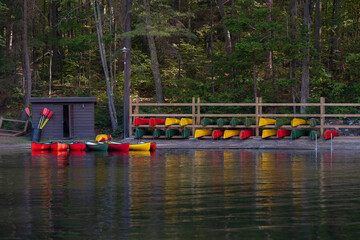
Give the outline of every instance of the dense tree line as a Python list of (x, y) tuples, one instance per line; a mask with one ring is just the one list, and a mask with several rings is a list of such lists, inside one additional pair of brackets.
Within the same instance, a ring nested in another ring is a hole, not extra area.
[[(0, 0), (0, 107), (2, 112), (20, 110), (28, 104), (28, 97), (65, 96), (96, 96), (107, 105), (110, 114), (120, 116), (123, 109), (115, 109), (122, 104), (124, 88), (124, 57), (131, 54), (131, 97), (137, 96), (159, 102), (168, 101), (189, 102), (192, 96), (211, 102), (253, 102), (258, 95), (268, 102), (299, 102), (318, 101), (320, 96), (326, 97), (327, 101), (359, 102), (360, 84), (358, 80), (360, 73), (360, 43), (359, 38), (360, 2), (356, 0), (173, 0), (36, 0)], [(126, 17), (131, 15), (131, 21), (126, 28)], [(110, 122), (114, 130), (117, 123)]]

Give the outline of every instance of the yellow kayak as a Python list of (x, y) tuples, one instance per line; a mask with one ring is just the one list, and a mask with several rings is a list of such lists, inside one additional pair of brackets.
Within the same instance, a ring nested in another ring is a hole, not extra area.
[(206, 129), (197, 129), (195, 132), (195, 138), (199, 138), (205, 136), (211, 136), (212, 134), (212, 130)]
[(235, 136), (239, 136), (240, 134), (240, 130), (225, 130), (223, 136), (224, 139), (229, 138)]
[(149, 141), (148, 143), (132, 144), (129, 145), (129, 151), (149, 151), (150, 149), (151, 144)]
[(166, 126), (180, 124), (180, 120), (176, 118), (166, 118), (165, 123)]
[(309, 121), (307, 121), (303, 119), (297, 118), (295, 118), (291, 120), (291, 123), (292, 127), (295, 127), (299, 125), (304, 125), (309, 124)]
[(272, 136), (276, 136), (277, 134), (277, 130), (275, 129), (264, 129), (262, 132), (262, 138), (266, 138)]
[(192, 124), (192, 119), (188, 118), (181, 118), (180, 122), (180, 126), (192, 125), (190, 124)]
[(273, 125), (277, 122), (276, 121), (275, 119), (265, 118), (260, 118), (259, 123), (260, 128), (262, 126), (269, 125)]

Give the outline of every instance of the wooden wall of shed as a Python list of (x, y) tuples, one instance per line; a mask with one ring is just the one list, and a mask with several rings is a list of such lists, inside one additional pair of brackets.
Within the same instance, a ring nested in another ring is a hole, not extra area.
[[(75, 103), (77, 104), (73, 104), (73, 118), (74, 122), (72, 123), (74, 132), (73, 133), (74, 138), (91, 138), (95, 137), (95, 133), (94, 129), (95, 123), (94, 114), (95, 116), (94, 109), (94, 104), (92, 103)], [(84, 104), (84, 109), (83, 107)]]
[(51, 118), (47, 123), (43, 129), (42, 132), (41, 138), (42, 140), (47, 139), (59, 138), (63, 138), (63, 105), (61, 104), (52, 103), (50, 104), (43, 103), (41, 104), (32, 104), (32, 113), (34, 125), (35, 129), (36, 128), (40, 118), (42, 109), (45, 108), (45, 107), (54, 112), (53, 116)]

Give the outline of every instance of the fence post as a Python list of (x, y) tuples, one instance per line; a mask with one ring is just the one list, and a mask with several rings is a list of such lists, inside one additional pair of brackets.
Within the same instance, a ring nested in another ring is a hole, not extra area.
[[(132, 102), (132, 98), (130, 98), (129, 101), (129, 137), (131, 137), (132, 139), (133, 135), (133, 128), (132, 113), (132, 106), (133, 108), (132, 104), (133, 106)], [(125, 136), (125, 133), (124, 134)]]
[(197, 100), (197, 112), (196, 125), (199, 125), (200, 123), (200, 113), (201, 115), (200, 110), (200, 97), (198, 97)]
[(195, 116), (196, 112), (195, 107), (196, 106), (195, 97), (192, 97), (192, 135), (194, 138), (195, 134), (195, 126), (194, 128), (195, 124), (195, 119), (196, 121)]
[(323, 136), (324, 132), (325, 118), (325, 99), (326, 98), (322, 97), (320, 99), (320, 125), (321, 125), (320, 129), (320, 133), (321, 135), (319, 136)]
[(258, 117), (259, 111), (259, 97), (256, 97), (256, 104), (255, 108), (256, 120), (256, 137), (259, 137), (259, 129), (258, 125), (259, 121)]

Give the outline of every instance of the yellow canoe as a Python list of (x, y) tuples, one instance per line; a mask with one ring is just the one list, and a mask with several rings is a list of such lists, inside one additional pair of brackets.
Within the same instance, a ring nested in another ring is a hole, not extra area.
[(225, 130), (223, 136), (224, 139), (229, 138), (235, 136), (239, 136), (240, 134), (240, 130)]
[(151, 144), (149, 141), (148, 143), (132, 144), (129, 145), (129, 151), (150, 151), (150, 148)]
[(275, 129), (264, 129), (262, 132), (262, 138), (266, 138), (268, 137), (277, 135), (277, 130)]
[(180, 126), (192, 125), (190, 124), (192, 124), (192, 119), (188, 118), (181, 118), (180, 122)]
[(165, 123), (166, 126), (180, 124), (180, 120), (176, 118), (166, 118)]
[(195, 138), (199, 138), (205, 136), (211, 136), (212, 134), (212, 130), (206, 129), (197, 129), (195, 132)]
[(275, 119), (265, 118), (260, 118), (259, 123), (260, 128), (262, 126), (269, 125), (273, 125), (277, 122), (276, 121)]
[(297, 118), (295, 118), (291, 120), (291, 123), (292, 127), (295, 127), (299, 125), (304, 125), (309, 124), (309, 121), (307, 121), (303, 119)]

